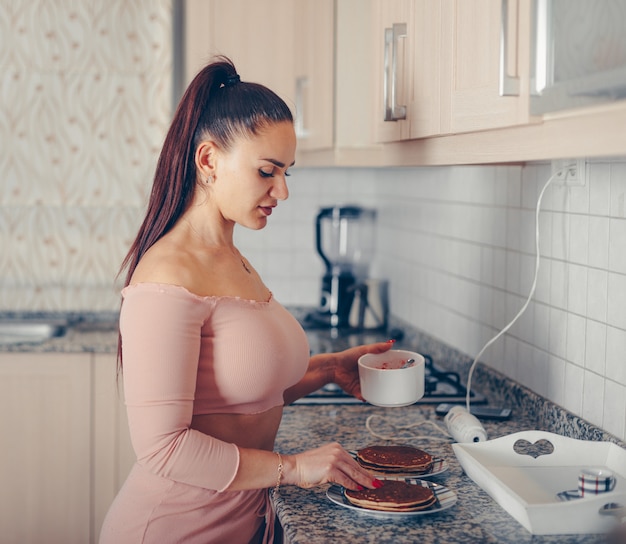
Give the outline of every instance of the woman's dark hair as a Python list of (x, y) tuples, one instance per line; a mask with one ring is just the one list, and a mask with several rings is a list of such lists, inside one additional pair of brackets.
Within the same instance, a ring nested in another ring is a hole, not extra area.
[[(136, 237), (121, 265), (120, 274), (128, 267), (124, 286), (128, 285), (140, 259), (152, 245), (170, 230), (190, 204), (196, 182), (195, 153), (198, 143), (209, 138), (224, 150), (228, 151), (237, 137), (256, 135), (264, 128), (272, 124), (285, 121), (293, 122), (293, 116), (287, 104), (275, 93), (263, 85), (240, 81), (234, 65), (227, 57), (219, 56), (199, 72), (189, 85), (178, 106), (164, 142), (157, 164), (151, 193), (145, 217)], [(118, 342), (118, 358), (121, 367), (121, 342)]]
[(128, 284), (139, 261), (146, 251), (171, 228), (190, 204), (196, 180), (195, 162), (194, 158), (197, 145), (204, 139), (210, 138), (224, 150), (228, 150), (236, 137), (254, 135), (270, 124), (285, 121), (293, 122), (292, 114), (286, 103), (272, 91), (263, 85), (240, 81), (233, 63), (226, 56), (218, 58), (201, 70), (189, 85), (179, 104), (168, 132), (157, 164), (154, 180), (145, 218), (133, 243), (121, 266), (120, 272), (128, 267), (125, 285)]

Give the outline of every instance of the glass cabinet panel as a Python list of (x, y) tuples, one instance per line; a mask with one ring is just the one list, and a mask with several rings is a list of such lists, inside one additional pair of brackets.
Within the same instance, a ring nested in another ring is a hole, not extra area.
[(533, 31), (534, 35), (532, 56), (533, 66), (531, 82), (531, 113), (536, 114), (577, 107), (626, 98), (626, 0), (534, 0)]

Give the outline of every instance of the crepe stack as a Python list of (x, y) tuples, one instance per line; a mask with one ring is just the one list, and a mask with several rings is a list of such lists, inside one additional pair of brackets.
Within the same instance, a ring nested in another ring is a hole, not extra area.
[(372, 445), (356, 451), (356, 460), (363, 467), (378, 473), (385, 474), (399, 474), (403, 473), (418, 474), (423, 474), (429, 472), (433, 463), (433, 457), (428, 453), (415, 447), (407, 445)]
[(432, 489), (416, 484), (411, 484), (404, 481), (396, 480), (382, 480), (383, 485), (376, 489), (366, 489), (355, 491), (345, 489), (345, 497), (351, 504), (372, 510), (376, 510), (392, 512), (409, 512), (423, 510), (431, 506), (436, 502), (436, 497)]

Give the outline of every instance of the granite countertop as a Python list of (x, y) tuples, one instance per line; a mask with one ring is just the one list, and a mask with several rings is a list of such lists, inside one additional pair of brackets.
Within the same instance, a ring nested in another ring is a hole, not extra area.
[[(278, 496), (273, 498), (279, 518), (284, 527), (287, 542), (291, 544), (309, 544), (333, 542), (410, 543), (540, 543), (585, 543), (606, 542), (605, 536), (596, 535), (537, 536), (529, 533), (465, 474), (456, 459), (450, 442), (437, 428), (420, 423), (430, 421), (443, 426), (442, 418), (435, 415), (435, 404), (421, 404), (400, 408), (380, 408), (365, 404), (348, 405), (295, 405), (286, 407), (276, 442), (276, 450), (286, 454), (296, 453), (336, 440), (350, 451), (381, 440), (368, 432), (366, 421), (372, 415), (371, 428), (383, 436), (401, 437), (405, 441), (446, 460), (449, 469), (429, 479), (454, 491), (458, 497), (457, 503), (449, 509), (433, 515), (424, 515), (389, 521), (365, 516), (331, 502), (326, 496), (328, 486), (307, 490), (291, 486), (282, 487)], [(542, 430), (582, 440), (609, 441), (626, 448), (625, 444), (612, 435), (559, 407), (480, 363), (474, 371), (472, 387), (487, 397), (490, 404), (513, 408), (512, 419), (502, 422), (483, 422), (490, 439), (525, 430)], [(472, 362), (470, 358), (401, 322), (393, 322), (388, 331), (338, 335), (333, 331), (318, 330), (308, 334), (313, 352), (338, 351), (348, 347), (392, 337), (399, 339), (395, 347), (429, 354), (437, 365), (465, 376)], [(0, 344), (0, 352), (80, 352), (115, 353), (117, 348), (117, 315), (112, 312), (74, 315), (27, 314), (32, 318), (65, 318), (68, 324), (64, 335), (39, 343)], [(25, 316), (0, 313), (0, 319)], [(302, 313), (290, 308), (297, 318)]]
[(89, 352), (98, 353), (116, 353), (118, 337), (118, 312), (69, 313), (29, 312), (0, 312), (0, 321), (34, 321), (49, 322), (61, 324), (63, 331), (61, 335), (52, 337), (44, 341), (29, 341), (4, 343), (0, 340), (0, 352), (27, 353), (44, 353), (48, 352), (69, 353)]
[[(382, 544), (445, 543), (461, 544), (466, 543), (584, 543), (605, 542), (605, 537), (600, 535), (566, 535), (544, 536), (532, 535), (468, 477), (464, 473), (453, 452), (451, 443), (439, 440), (443, 435), (430, 426), (416, 426), (409, 430), (399, 431), (400, 427), (430, 420), (442, 426), (442, 418), (436, 415), (432, 405), (415, 405), (403, 408), (380, 408), (368, 405), (316, 406), (297, 405), (286, 408), (277, 439), (276, 450), (286, 454), (296, 453), (332, 441), (337, 441), (350, 451), (374, 443), (386, 443), (370, 434), (366, 427), (367, 417), (372, 416), (371, 427), (376, 433), (385, 436), (407, 437), (403, 442), (417, 446), (447, 461), (448, 470), (429, 479), (454, 491), (458, 497), (457, 503), (450, 508), (434, 515), (422, 515), (400, 520), (382, 520), (362, 515), (331, 502), (326, 496), (327, 486), (307, 490), (290, 486), (281, 489), (274, 503), (285, 532), (287, 542), (291, 544), (309, 544), (333, 542), (369, 542)], [(483, 422), (489, 437), (494, 438), (522, 430), (555, 430), (539, 424), (534, 416), (517, 411), (512, 419), (505, 422)], [(426, 438), (414, 438), (422, 435)]]

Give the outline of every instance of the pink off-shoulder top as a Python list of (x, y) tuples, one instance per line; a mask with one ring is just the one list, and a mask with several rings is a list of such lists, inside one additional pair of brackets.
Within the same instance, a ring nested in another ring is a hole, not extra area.
[(268, 301), (254, 301), (228, 296), (198, 296), (177, 285), (142, 283), (124, 287), (120, 323), (122, 341), (124, 390), (132, 442), (140, 464), (155, 474), (180, 482), (220, 491), (226, 489), (237, 472), (239, 460), (237, 447), (190, 428), (192, 416), (202, 414), (255, 414), (283, 404), (283, 392), (302, 378), (308, 365), (309, 351), (306, 335), (294, 317), (271, 296)]
[(142, 283), (124, 288), (120, 322), (122, 340), (124, 388), (131, 438), (138, 459), (110, 508), (101, 529), (100, 544), (158, 544), (169, 542), (231, 544), (235, 542), (261, 541), (266, 544), (273, 541), (274, 514), (267, 489), (227, 490), (238, 470), (239, 451), (236, 446), (190, 428), (193, 415), (222, 413), (255, 414), (283, 404), (283, 390), (299, 381), (306, 371), (309, 355), (306, 336), (296, 320), (270, 296), (268, 301), (259, 302), (233, 297), (198, 296), (179, 286), (149, 283)]

